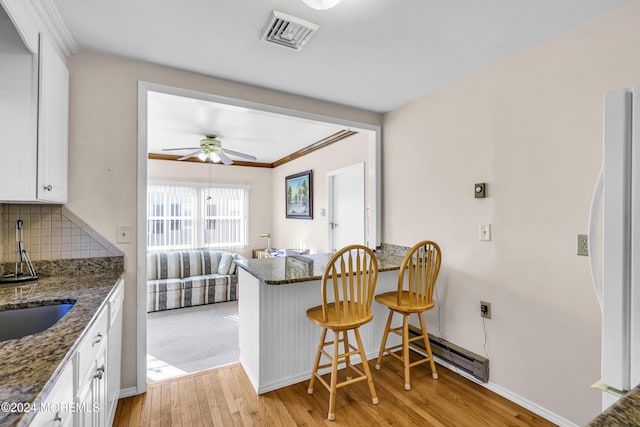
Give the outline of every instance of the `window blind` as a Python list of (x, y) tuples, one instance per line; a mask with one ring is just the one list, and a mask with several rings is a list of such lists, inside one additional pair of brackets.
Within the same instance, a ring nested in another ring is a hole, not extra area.
[(181, 185), (148, 185), (147, 228), (147, 247), (152, 250), (181, 249), (188, 249), (202, 247), (221, 248), (247, 246), (247, 221), (248, 189), (232, 187), (215, 187), (203, 188)]

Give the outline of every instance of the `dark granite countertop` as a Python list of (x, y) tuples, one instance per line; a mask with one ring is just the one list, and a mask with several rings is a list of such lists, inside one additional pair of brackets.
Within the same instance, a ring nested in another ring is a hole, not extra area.
[[(106, 263), (109, 267), (106, 272), (100, 272), (90, 266), (86, 269), (90, 274), (81, 274), (84, 270), (76, 267), (83, 262), (73, 264), (74, 272), (58, 270), (56, 275), (17, 285), (0, 284), (0, 307), (14, 304), (33, 303), (38, 306), (37, 301), (60, 299), (72, 299), (76, 301), (72, 309), (60, 320), (47, 330), (17, 339), (0, 342), (0, 402), (37, 404), (43, 402), (87, 329), (93, 322), (97, 313), (104, 304), (122, 273), (122, 263), (110, 260)], [(35, 413), (8, 413), (0, 411), (0, 426), (26, 425)]]
[(624, 426), (640, 426), (640, 384), (630, 391), (589, 423), (587, 427)]
[[(316, 254), (312, 255), (303, 255), (285, 256), (268, 258), (246, 259), (240, 259), (236, 261), (237, 265), (268, 285), (277, 285), (297, 283), (321, 279), (325, 268), (332, 254)], [(379, 272), (395, 270), (399, 270), (402, 263), (403, 258), (399, 256), (381, 253), (376, 253)]]

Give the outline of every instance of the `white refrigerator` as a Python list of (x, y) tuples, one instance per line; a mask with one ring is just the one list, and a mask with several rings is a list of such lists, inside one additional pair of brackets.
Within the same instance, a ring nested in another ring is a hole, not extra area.
[[(616, 401), (621, 392), (630, 390), (640, 382), (640, 85), (632, 90), (625, 89), (607, 93), (604, 99), (603, 154), (603, 166), (594, 192), (589, 221), (589, 259), (594, 286), (602, 311), (602, 355), (601, 388), (614, 393), (603, 393), (603, 409)], [(602, 228), (602, 247), (597, 244), (597, 233), (599, 224)], [(598, 218), (601, 210), (602, 222)]]

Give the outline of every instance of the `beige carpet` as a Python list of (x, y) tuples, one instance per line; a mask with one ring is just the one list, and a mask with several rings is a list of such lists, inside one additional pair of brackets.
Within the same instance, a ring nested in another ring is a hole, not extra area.
[(178, 375), (194, 372), (238, 361), (239, 357), (238, 332), (238, 308), (237, 301), (228, 302), (156, 312), (147, 314), (147, 342), (148, 364), (147, 375), (149, 381), (155, 381)]

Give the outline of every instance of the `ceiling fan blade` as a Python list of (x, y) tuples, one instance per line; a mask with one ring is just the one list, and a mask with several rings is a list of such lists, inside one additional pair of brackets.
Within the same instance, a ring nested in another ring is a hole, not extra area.
[(223, 163), (226, 165), (234, 164), (233, 163), (233, 161), (223, 152), (221, 151), (217, 153), (217, 154), (222, 162)]
[(202, 147), (183, 147), (181, 148), (166, 148), (161, 150), (164, 151), (170, 151), (187, 150), (197, 150), (201, 148)]
[(257, 159), (255, 156), (238, 152), (232, 150), (226, 149), (224, 149), (224, 152), (231, 155), (243, 158), (250, 160), (256, 161)]
[(192, 152), (184, 156), (177, 159), (178, 160), (180, 161), (185, 160), (198, 154), (203, 150), (199, 149), (197, 150)]

